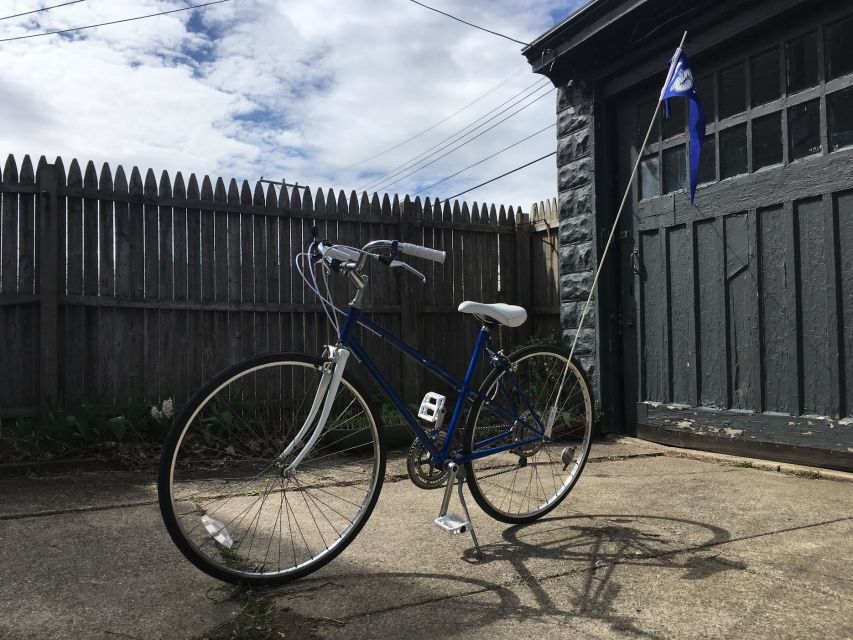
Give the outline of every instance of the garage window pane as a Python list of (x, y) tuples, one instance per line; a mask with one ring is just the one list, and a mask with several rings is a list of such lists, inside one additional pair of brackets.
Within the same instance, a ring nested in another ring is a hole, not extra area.
[(787, 43), (787, 85), (788, 93), (793, 93), (816, 85), (818, 81), (818, 40), (816, 31)]
[(683, 133), (686, 128), (686, 106), (687, 100), (680, 98), (674, 98), (669, 100), (669, 105), (670, 117), (666, 118), (665, 103), (660, 108), (662, 125), (663, 138), (667, 139)]
[(698, 175), (698, 183), (704, 183), (712, 182), (716, 180), (716, 143), (713, 135), (706, 135), (701, 151)]
[[(637, 107), (637, 111), (636, 132), (637, 136), (636, 141), (637, 149), (642, 145), (657, 104), (657, 99), (651, 99), (639, 103)], [(649, 138), (649, 144), (660, 141), (660, 135), (659, 130), (656, 125)]]
[(640, 179), (639, 183), (640, 189), (640, 199), (646, 199), (660, 195), (660, 169), (658, 155), (645, 157), (640, 164)]
[(831, 151), (846, 146), (853, 145), (853, 87), (827, 95), (829, 130), (829, 142)]
[(820, 111), (819, 100), (813, 100), (788, 109), (788, 123), (790, 159), (794, 160), (821, 152), (820, 129)]
[(782, 149), (781, 113), (776, 113), (753, 120), (752, 127), (753, 170), (782, 162), (783, 148)]
[(747, 155), (746, 124), (742, 124), (725, 130), (720, 133), (721, 177), (723, 179), (747, 172)]
[(781, 93), (780, 80), (779, 49), (775, 48), (752, 58), (751, 62), (752, 102), (753, 106), (764, 104), (780, 97)]
[(680, 146), (663, 151), (663, 183), (664, 193), (668, 193), (685, 188), (687, 183), (686, 152), (686, 146)]
[(745, 74), (744, 65), (740, 64), (720, 72), (720, 118), (722, 119), (744, 111), (746, 106), (745, 97)]
[(827, 42), (826, 50), (828, 79), (833, 79), (853, 72), (853, 45), (853, 17), (827, 27)]
[(713, 75), (708, 75), (696, 81), (696, 90), (698, 97), (706, 116), (706, 122), (710, 123), (716, 120), (715, 89)]

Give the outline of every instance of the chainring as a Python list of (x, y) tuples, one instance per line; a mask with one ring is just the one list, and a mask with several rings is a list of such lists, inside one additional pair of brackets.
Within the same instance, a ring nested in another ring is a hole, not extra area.
[(437, 469), (432, 463), (430, 453), (422, 444), (419, 439), (416, 439), (409, 448), (407, 458), (407, 471), (410, 479), (417, 487), (428, 490), (436, 489), (444, 486), (446, 482), (448, 474), (446, 470)]

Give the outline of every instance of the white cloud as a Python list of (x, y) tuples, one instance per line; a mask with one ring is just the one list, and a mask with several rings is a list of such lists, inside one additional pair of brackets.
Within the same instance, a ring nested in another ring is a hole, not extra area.
[[(0, 151), (94, 161), (214, 175), (254, 180), (261, 175), (336, 189), (357, 187), (433, 145), (540, 78), (527, 69), (492, 94), (443, 125), (396, 150), (352, 168), (347, 167), (427, 127), (482, 94), (525, 64), (519, 45), (467, 27), (403, 0), (237, 0), (203, 9), (58, 36), (0, 43)], [(470, 144), (389, 189), (402, 194), (430, 184), (555, 121), (553, 93)], [(579, 3), (575, 0), (536, 2), (521, 0), (440, 0), (439, 8), (527, 42), (552, 26), (551, 10)], [(0, 38), (61, 29), (187, 6), (175, 0), (140, 0), (131, 4), (93, 0), (0, 23)], [(549, 159), (465, 196), (472, 200), (524, 205), (556, 194), (555, 160)], [(424, 194), (446, 197), (555, 149), (552, 129)], [(3, 10), (6, 15), (44, 6), (34, 0), (16, 0)]]

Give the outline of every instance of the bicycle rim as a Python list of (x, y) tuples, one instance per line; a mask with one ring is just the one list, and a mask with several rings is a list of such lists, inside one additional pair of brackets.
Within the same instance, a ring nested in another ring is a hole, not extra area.
[[(540, 438), (533, 443), (467, 462), (468, 484), (474, 498), (487, 514), (501, 521), (514, 523), (535, 520), (555, 508), (572, 489), (580, 476), (589, 453), (593, 420), (591, 394), (585, 378), (574, 362), (567, 367), (568, 353), (561, 349), (545, 346), (536, 346), (523, 349), (511, 355), (512, 375), (495, 370), (480, 387), (484, 395), (504, 407), (511, 408), (521, 418), (512, 424), (496, 415), (480, 401), (474, 406), (466, 426), (465, 453), (525, 440), (535, 436), (537, 423), (530, 407), (544, 424), (552, 411), (554, 419), (550, 437)], [(500, 434), (506, 434), (502, 439), (483, 442)], [(512, 377), (516, 377), (517, 385), (513, 384)]]
[(325, 428), (309, 454), (295, 469), (285, 473), (285, 469), (309, 439), (313, 427), (286, 460), (277, 459), (300, 430), (308, 414), (322, 375), (320, 359), (298, 354), (264, 356), (235, 366), (219, 374), (187, 404), (170, 432), (161, 462), (159, 485), (161, 513), (173, 540), (188, 559), (211, 576), (233, 583), (262, 585), (286, 582), (316, 570), (341, 552), (360, 530), (375, 505), (384, 476), (385, 454), (381, 427), (365, 396), (347, 376), (343, 377)]

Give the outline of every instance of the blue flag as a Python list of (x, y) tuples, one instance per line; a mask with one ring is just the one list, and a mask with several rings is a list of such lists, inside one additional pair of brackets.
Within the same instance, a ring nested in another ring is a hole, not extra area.
[(686, 55), (679, 49), (673, 57), (666, 83), (661, 94), (661, 100), (665, 100), (665, 116), (669, 117), (668, 99), (678, 97), (686, 97), (689, 101), (689, 174), (691, 201), (693, 204), (697, 183), (701, 148), (704, 140), (706, 123), (705, 115), (698, 98), (692, 73)]

